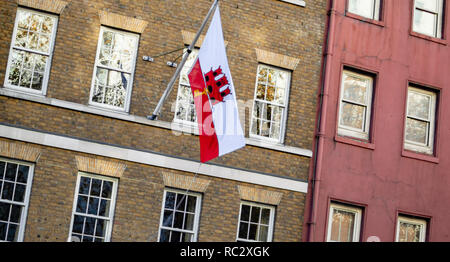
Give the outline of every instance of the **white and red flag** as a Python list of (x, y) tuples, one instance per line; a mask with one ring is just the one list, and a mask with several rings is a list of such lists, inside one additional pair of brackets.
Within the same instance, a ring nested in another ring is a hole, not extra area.
[(200, 147), (200, 158), (201, 162), (206, 162), (215, 158), (237, 150), (245, 146), (245, 141), (239, 117), (235, 91), (227, 59), (221, 23), (220, 12), (219, 7), (217, 7), (209, 28), (201, 47), (196, 61), (189, 74), (189, 79), (194, 99), (199, 129)]

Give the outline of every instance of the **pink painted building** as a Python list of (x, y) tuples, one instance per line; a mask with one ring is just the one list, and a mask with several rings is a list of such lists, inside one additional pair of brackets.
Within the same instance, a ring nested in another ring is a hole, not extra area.
[(304, 241), (388, 241), (450, 241), (450, 138), (450, 118), (450, 48), (448, 40), (450, 36), (450, 5), (443, 0), (330, 0), (326, 44), (327, 48), (324, 54), (323, 72), (319, 98), (314, 156), (312, 162), (303, 237)]

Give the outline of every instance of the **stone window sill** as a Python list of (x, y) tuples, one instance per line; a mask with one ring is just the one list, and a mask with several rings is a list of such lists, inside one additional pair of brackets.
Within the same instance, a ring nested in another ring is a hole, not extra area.
[(447, 45), (447, 40), (439, 38), (429, 36), (419, 33), (412, 31), (410, 31), (410, 35), (414, 37), (420, 38), (426, 40), (437, 43), (443, 45)]
[(334, 140), (337, 142), (346, 144), (363, 148), (373, 150), (375, 150), (375, 144), (371, 143), (367, 141), (356, 140), (355, 138), (345, 137), (344, 137), (337, 135), (336, 134)]
[(348, 12), (346, 12), (346, 17), (347, 17), (358, 20), (364, 22), (368, 23), (382, 27), (384, 27), (386, 22), (377, 20), (367, 18), (359, 15)]
[(435, 164), (439, 164), (439, 158), (436, 157), (431, 155), (428, 155), (416, 152), (403, 149), (402, 151), (402, 155), (403, 157), (415, 159), (433, 163)]

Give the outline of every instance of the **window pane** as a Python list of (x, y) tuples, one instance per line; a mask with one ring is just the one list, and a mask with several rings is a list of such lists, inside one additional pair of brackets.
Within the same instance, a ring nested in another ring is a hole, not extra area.
[(7, 228), (7, 223), (0, 222), (0, 241), (4, 241), (6, 240)]
[(430, 117), (430, 112), (431, 98), (430, 96), (413, 92), (409, 91), (411, 92), (408, 92), (408, 115), (428, 120)]
[(276, 84), (277, 89), (284, 89), (288, 87), (289, 83), (289, 73), (283, 70), (279, 70), (277, 73)]
[(276, 106), (273, 106), (273, 113), (272, 120), (275, 122), (281, 123), (283, 119), (283, 114), (284, 108)]
[(416, 4), (416, 7), (427, 10), (433, 12), (438, 12), (438, 0), (415, 0)]
[(399, 242), (420, 242), (421, 240), (422, 229), (422, 225), (405, 222), (400, 222), (400, 225), (398, 239)]
[(196, 121), (196, 117), (195, 110), (194, 101), (190, 87), (186, 85), (180, 85), (179, 87), (177, 101), (176, 107), (177, 106), (175, 117), (179, 120), (194, 122)]
[(250, 213), (250, 209), (251, 207), (247, 205), (242, 205), (241, 214), (241, 221), (249, 221)]
[(77, 206), (76, 208), (76, 212), (81, 213), (86, 213), (87, 207), (88, 197), (84, 196), (78, 196)]
[(354, 128), (358, 129), (363, 130), (364, 126), (365, 112), (365, 107), (348, 103), (342, 101), (341, 124), (343, 125)]
[(93, 238), (89, 236), (83, 236), (83, 240), (81, 241), (86, 242), (93, 242)]
[(333, 218), (332, 217), (331, 239), (332, 241), (347, 242), (353, 242), (353, 234), (355, 219), (355, 214), (353, 213), (334, 209)]
[(187, 212), (191, 212), (194, 213), (196, 208), (196, 197), (192, 196), (188, 196), (187, 208), (186, 209)]
[(192, 242), (192, 240), (193, 234), (185, 233), (183, 233), (182, 236), (182, 242)]
[(102, 194), (102, 198), (106, 198), (110, 199), (111, 198), (112, 190), (113, 183), (108, 181), (103, 181)]
[(7, 237), (7, 241), (17, 241), (18, 239), (18, 232), (19, 234), (18, 226), (14, 224), (9, 224), (8, 232)]
[(99, 214), (99, 216), (103, 216), (107, 217), (109, 216), (110, 200), (102, 199), (100, 203)]
[(166, 210), (164, 211), (163, 222), (163, 226), (168, 227), (172, 227), (173, 225), (173, 213), (175, 212)]
[(1, 202), (0, 203), (0, 220), (3, 221), (7, 222), (9, 218), (10, 210), (11, 206), (12, 205)]
[(3, 180), (4, 174), (6, 163), (1, 161), (0, 162), (0, 180)]
[(41, 27), (41, 32), (47, 34), (48, 34), (52, 33), (53, 27), (53, 23), (54, 25), (53, 19), (49, 17), (45, 17)]
[(352, 242), (353, 238), (354, 222), (355, 215), (353, 213), (345, 212), (341, 212), (342, 217), (341, 220), (340, 237), (340, 241), (345, 242)]
[(16, 35), (15, 42), (15, 46), (18, 47), (25, 47), (27, 46), (27, 42), (28, 32), (27, 30), (18, 29)]
[(184, 213), (180, 212), (175, 212), (174, 224), (173, 226), (174, 228), (183, 229)]
[(249, 234), (248, 239), (251, 240), (257, 240), (257, 235), (258, 225), (254, 224), (250, 224), (249, 229)]
[(20, 83), (19, 81), (19, 86), (26, 88), (31, 88), (32, 77), (31, 73), (32, 74), (30, 70), (24, 70), (21, 72)]
[(261, 100), (265, 100), (266, 88), (266, 84), (258, 84), (257, 87), (256, 94), (256, 98)]
[(162, 229), (160, 235), (160, 240), (158, 241), (163, 242), (169, 242), (170, 240), (170, 232), (171, 231)]
[(275, 94), (275, 87), (273, 86), (267, 86), (266, 92), (266, 96), (265, 100), (271, 102), (274, 100)]
[(115, 32), (104, 30), (103, 35), (102, 48), (101, 46), (99, 61), (102, 65), (108, 66), (113, 68), (123, 70), (130, 73), (133, 67), (133, 62), (134, 54), (136, 47), (136, 38), (131, 36)]
[(184, 229), (187, 230), (193, 230), (194, 225), (194, 221), (195, 215), (193, 214), (185, 214)]
[(79, 193), (82, 194), (87, 195), (89, 194), (90, 182), (91, 179), (87, 177), (81, 177), (80, 182), (79, 189)]
[(21, 216), (22, 206), (18, 205), (11, 205), (11, 211), (10, 218), (10, 222), (17, 223), (21, 222), (20, 221)]
[(14, 197), (14, 201), (19, 202), (24, 202), (25, 193), (26, 187), (25, 185), (17, 184), (16, 184), (15, 188)]
[(258, 83), (263, 84), (267, 84), (268, 70), (269, 69), (263, 66), (259, 66), (258, 69)]
[(172, 192), (167, 192), (166, 195), (165, 204), (165, 208), (168, 209), (174, 209), (175, 205), (175, 198), (176, 194)]
[(39, 38), (37, 46), (37, 50), (46, 53), (48, 53), (50, 49), (50, 45), (51, 37), (50, 35), (39, 34)]
[(350, 12), (369, 18), (373, 18), (374, 14), (374, 5), (375, 0), (350, 0), (349, 3), (349, 12)]
[(367, 91), (368, 81), (363, 79), (358, 78), (351, 75), (344, 74), (344, 82), (343, 99), (362, 104), (366, 105), (367, 101)]
[(261, 212), (261, 208), (257, 207), (255, 207), (253, 206), (251, 210), (251, 222), (258, 223), (259, 223), (260, 214)]
[(270, 138), (274, 139), (279, 140), (280, 136), (280, 131), (281, 127), (279, 123), (273, 123), (272, 125), (272, 129), (271, 133)]
[(238, 237), (243, 239), (247, 239), (248, 230), (249, 224), (247, 223), (241, 222), (239, 226), (239, 233)]
[(260, 226), (259, 236), (258, 241), (266, 242), (268, 239), (268, 231), (269, 227), (267, 226)]
[[(19, 168), (17, 176), (17, 182), (21, 183), (25, 183), (26, 184), (28, 179), (29, 167), (27, 166), (20, 165)], [(2, 172), (0, 167), (0, 169), (0, 175)]]
[(261, 120), (257, 118), (254, 118), (252, 121), (252, 126), (251, 133), (255, 135), (260, 135), (261, 131)]
[(94, 229), (96, 224), (96, 220), (95, 218), (87, 217), (85, 219), (84, 234), (87, 235), (94, 235)]
[(181, 232), (173, 231), (171, 233), (171, 237), (170, 242), (180, 242), (181, 238)]
[(15, 184), (11, 183), (4, 182), (2, 195), (2, 199), (8, 200), (12, 200), (13, 199), (13, 195), (14, 185)]
[(274, 86), (276, 85), (276, 73), (275, 69), (271, 68), (267, 68), (268, 72), (267, 83), (267, 85)]
[(14, 182), (16, 177), (16, 173), (17, 171), (18, 165), (13, 163), (7, 163), (7, 168), (6, 173), (4, 179), (8, 181), (12, 181)]
[(270, 217), (270, 209), (264, 208), (262, 210), (261, 220), (261, 224), (268, 225), (269, 225)]
[(84, 222), (84, 217), (76, 215), (74, 217), (73, 227), (72, 232), (74, 233), (78, 233), (82, 234), (83, 230)]
[(424, 144), (428, 144), (428, 139), (427, 135), (428, 127), (428, 123), (423, 121), (415, 120), (416, 119), (407, 118), (406, 125), (406, 140), (418, 143)]
[(275, 93), (275, 97), (274, 102), (278, 104), (284, 105), (285, 103), (285, 89), (283, 88), (277, 88)]
[(260, 135), (262, 136), (269, 137), (270, 135), (271, 122), (269, 121), (262, 121), (261, 130), (261, 131)]
[(102, 237), (106, 236), (105, 235), (106, 230), (107, 222), (104, 221), (106, 220), (101, 219), (97, 219), (96, 231), (95, 236)]
[(263, 110), (260, 118), (263, 118), (261, 119), (266, 120), (271, 121), (272, 117), (272, 112), (273, 106), (269, 104), (267, 104), (263, 106)]
[[(196, 115), (193, 96), (191, 90), (189, 81), (188, 74), (192, 67), (198, 54), (198, 49), (194, 49), (188, 57), (184, 66), (181, 71), (180, 75), (176, 106), (177, 106), (175, 113), (175, 119), (185, 121), (192, 122), (196, 122)], [(186, 52), (187, 48), (183, 51)]]
[(182, 194), (177, 194), (176, 203), (176, 210), (184, 211), (185, 210), (186, 200), (186, 195)]
[(414, 15), (414, 31), (425, 34), (431, 36), (436, 36), (436, 25), (437, 15), (430, 13), (418, 10), (415, 10)]
[(88, 214), (95, 215), (99, 214), (98, 213), (99, 203), (99, 198), (94, 197), (90, 197), (89, 199)]
[(90, 193), (93, 196), (100, 196), (101, 186), (102, 185), (102, 181), (98, 179), (92, 179), (92, 181)]

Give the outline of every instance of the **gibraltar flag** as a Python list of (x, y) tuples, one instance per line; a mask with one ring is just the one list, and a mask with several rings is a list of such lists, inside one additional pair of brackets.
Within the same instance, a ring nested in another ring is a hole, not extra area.
[(188, 76), (194, 98), (198, 124), (199, 128), (200, 148), (200, 159), (203, 163), (241, 148), (245, 146), (245, 140), (239, 118), (235, 91), (227, 59), (221, 23), (219, 7), (217, 7), (209, 28), (199, 52), (198, 57)]

